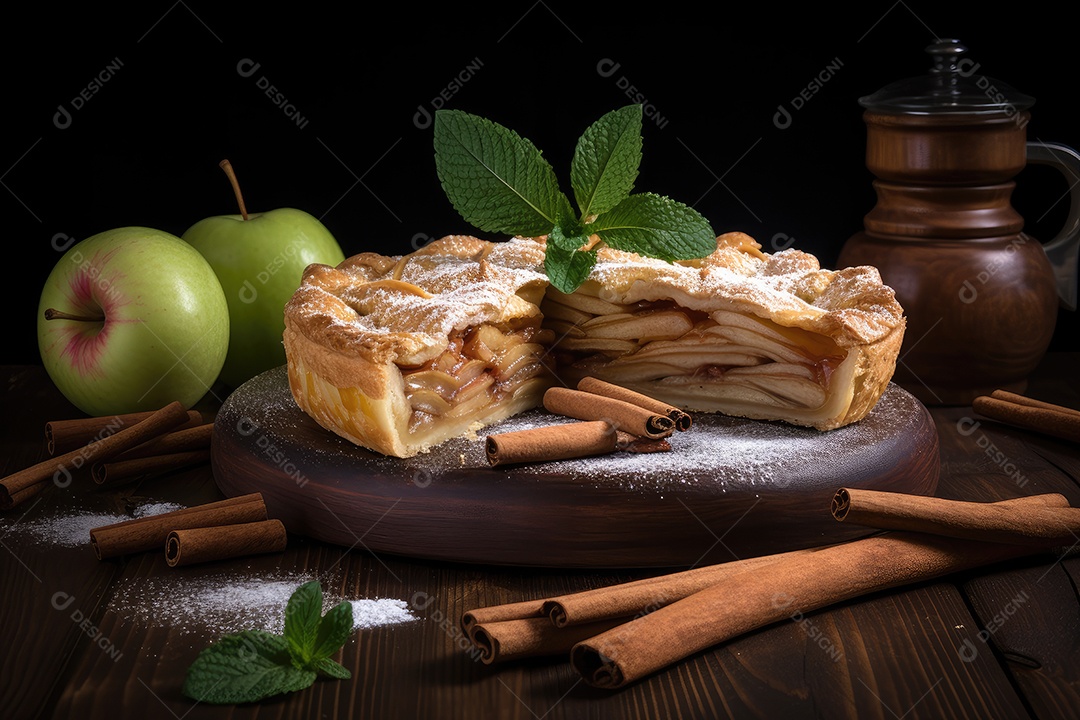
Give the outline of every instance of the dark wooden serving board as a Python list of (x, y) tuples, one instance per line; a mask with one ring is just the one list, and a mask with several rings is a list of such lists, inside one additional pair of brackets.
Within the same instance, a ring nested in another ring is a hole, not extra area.
[(457, 439), (410, 460), (387, 457), (356, 446), (319, 426), (298, 408), (290, 395), (284, 366), (248, 381), (226, 399), (216, 419), (211, 462), (218, 486), (228, 496), (261, 491), (271, 516), (280, 518), (290, 532), (353, 549), (453, 562), (567, 568), (651, 568), (684, 567), (831, 543), (869, 534), (867, 529), (838, 522), (830, 514), (830, 501), (838, 487), (857, 487), (932, 495), (936, 490), (940, 468), (937, 430), (927, 409), (908, 392), (892, 384), (873, 411), (861, 422), (829, 432), (715, 415), (695, 414), (692, 430), (671, 436), (672, 452), (644, 455), (624, 454), (515, 467), (489, 467), (482, 438), (489, 432), (567, 421), (538, 409), (479, 432), (477, 440)]

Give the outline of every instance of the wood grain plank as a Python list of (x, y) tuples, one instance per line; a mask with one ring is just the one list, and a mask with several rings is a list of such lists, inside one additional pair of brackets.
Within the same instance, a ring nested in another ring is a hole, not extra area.
[[(1080, 573), (1080, 560), (1074, 558), (1056, 562), (1051, 558), (1034, 558), (999, 569), (975, 574), (960, 586), (976, 618), (978, 631), (960, 650), (968, 657), (993, 655), (1000, 663), (1036, 718), (1063, 718), (1080, 716), (1080, 671), (1075, 660), (1080, 649), (1080, 601), (1077, 590)], [(954, 493), (973, 493), (984, 499), (1017, 493), (1061, 492), (1075, 505), (1080, 505), (1080, 449), (1075, 444), (983, 419), (967, 409), (934, 412), (941, 431), (943, 456), (950, 459), (948, 490)], [(1080, 386), (1076, 374), (1076, 355), (1048, 355), (1025, 393), (1032, 398), (1080, 408)]]
[[(1026, 717), (1025, 713), (993, 658), (972, 667), (962, 662), (955, 652), (954, 638), (973, 624), (960, 595), (950, 583), (941, 583), (881, 596), (794, 618), (730, 642), (709, 653), (725, 717), (855, 718)], [(970, 688), (976, 688), (976, 703), (969, 703)]]
[(1076, 661), (1080, 654), (1080, 604), (1073, 578), (1080, 569), (1080, 559), (1074, 558), (1058, 562), (1034, 562), (1023, 566), (981, 575), (970, 580), (964, 586), (979, 623), (979, 633), (964, 649), (966, 655), (995, 654), (1000, 657), (1037, 717), (1042, 719), (1075, 718), (1080, 708), (1080, 666)]
[[(979, 418), (968, 408), (934, 408), (932, 412), (938, 431), (944, 482), (940, 483), (937, 494), (942, 497), (980, 501), (991, 501), (1034, 494), (1055, 492), (1064, 494), (1074, 506), (1080, 504), (1080, 487), (1051, 460), (1032, 450), (1031, 442), (1047, 443), (1045, 438), (1032, 438), (1019, 431)], [(1068, 449), (1066, 441), (1051, 441), (1062, 450), (1076, 454), (1076, 448)]]
[[(67, 488), (51, 485), (40, 494), (0, 516), (0, 646), (5, 650), (0, 656), (0, 704), (11, 718), (33, 718), (47, 712), (70, 656), (79, 649), (109, 640), (98, 633), (94, 619), (103, 595), (113, 576), (112, 569), (98, 566), (90, 548), (58, 547), (31, 530), (35, 525), (77, 507), (84, 512), (115, 512), (116, 506), (112, 498), (94, 496), (90, 479), (76, 473)], [(0, 401), (0, 472), (7, 474), (45, 459), (44, 425), (47, 418), (80, 416), (49, 382), (42, 368), (4, 367), (3, 381), (7, 390)]]

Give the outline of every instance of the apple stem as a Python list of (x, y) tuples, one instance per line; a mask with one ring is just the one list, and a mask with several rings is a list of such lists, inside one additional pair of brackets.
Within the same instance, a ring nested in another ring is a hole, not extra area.
[(231, 184), (242, 216), (245, 221), (248, 220), (248, 215), (238, 181), (235, 173), (228, 159), (223, 159), (219, 164), (226, 174)]
[(77, 315), (57, 310), (53, 308), (49, 308), (44, 311), (44, 316), (46, 320), (55, 320), (59, 319), (86, 322), (104, 322), (105, 318), (103, 315), (93, 316)]

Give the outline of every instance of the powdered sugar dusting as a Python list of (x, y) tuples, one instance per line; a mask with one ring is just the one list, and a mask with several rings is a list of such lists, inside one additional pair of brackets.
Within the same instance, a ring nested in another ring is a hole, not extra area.
[(355, 344), (377, 348), (412, 365), (440, 352), (449, 334), (487, 321), (532, 316), (538, 312), (536, 305), (548, 281), (543, 271), (543, 245), (523, 237), (493, 244), (470, 236), (447, 236), (405, 256), (381, 256), (365, 253), (350, 258), (336, 267), (305, 275), (304, 281), (285, 307), (286, 323), (317, 341), (321, 338), (332, 345)]
[(744, 233), (732, 232), (719, 236), (716, 250), (706, 258), (671, 263), (609, 248), (602, 248), (589, 278), (601, 298), (616, 303), (631, 304), (641, 301), (674, 299), (683, 307), (705, 311), (726, 310), (743, 311), (829, 336), (843, 347), (880, 340), (903, 323), (903, 310), (890, 287), (884, 285), (877, 269), (866, 265), (833, 270), (822, 269), (816, 256), (792, 248), (772, 254), (760, 252), (760, 244)]
[[(897, 420), (909, 416), (919, 407), (916, 400), (895, 386), (891, 386), (868, 417), (857, 423), (826, 432), (775, 422), (755, 421), (712, 414), (696, 414), (692, 429), (668, 437), (673, 450), (660, 454), (616, 452), (608, 455), (525, 465), (515, 471), (523, 475), (562, 473), (570, 474), (584, 481), (629, 489), (658, 490), (707, 482), (713, 486), (744, 488), (760, 483), (776, 487), (820, 472), (822, 467), (840, 468), (865, 462), (867, 449), (894, 435)], [(523, 414), (483, 430), (478, 441), (468, 443), (464, 451), (464, 465), (486, 464), (483, 442), (487, 435), (573, 421), (537, 411)]]
[[(292, 594), (299, 586), (316, 578), (303, 573), (276, 572), (242, 576), (226, 573), (198, 576), (178, 574), (121, 581), (107, 608), (126, 621), (144, 625), (168, 627), (182, 635), (194, 634), (215, 636), (249, 630), (281, 633), (284, 627), (285, 609)], [(410, 622), (417, 619), (404, 601), (394, 598), (345, 598), (324, 591), (324, 613), (346, 599), (353, 607), (354, 630), (363, 630)]]
[(12, 532), (31, 536), (41, 543), (64, 547), (78, 547), (90, 544), (90, 530), (104, 526), (181, 509), (182, 505), (175, 503), (155, 502), (141, 504), (133, 509), (131, 515), (70, 509), (59, 515), (39, 518), (28, 521), (16, 521), (6, 524), (5, 533)]
[(404, 600), (390, 598), (380, 599), (371, 599), (364, 598), (350, 601), (353, 609), (354, 629), (365, 629), (411, 621), (416, 619), (408, 605)]
[(134, 518), (138, 518), (158, 515), (182, 509), (186, 506), (173, 502), (149, 502), (135, 508), (132, 512)]

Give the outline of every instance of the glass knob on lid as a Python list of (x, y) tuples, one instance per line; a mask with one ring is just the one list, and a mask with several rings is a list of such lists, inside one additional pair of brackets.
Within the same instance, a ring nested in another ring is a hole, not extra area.
[(932, 57), (932, 65), (927, 75), (904, 79), (885, 86), (876, 92), (860, 98), (859, 103), (869, 111), (887, 114), (996, 114), (1015, 115), (1030, 108), (1034, 103), (1034, 98), (1017, 91), (1005, 83), (980, 73), (980, 64), (965, 56), (967, 49), (956, 39), (939, 39), (927, 47), (926, 52)]

